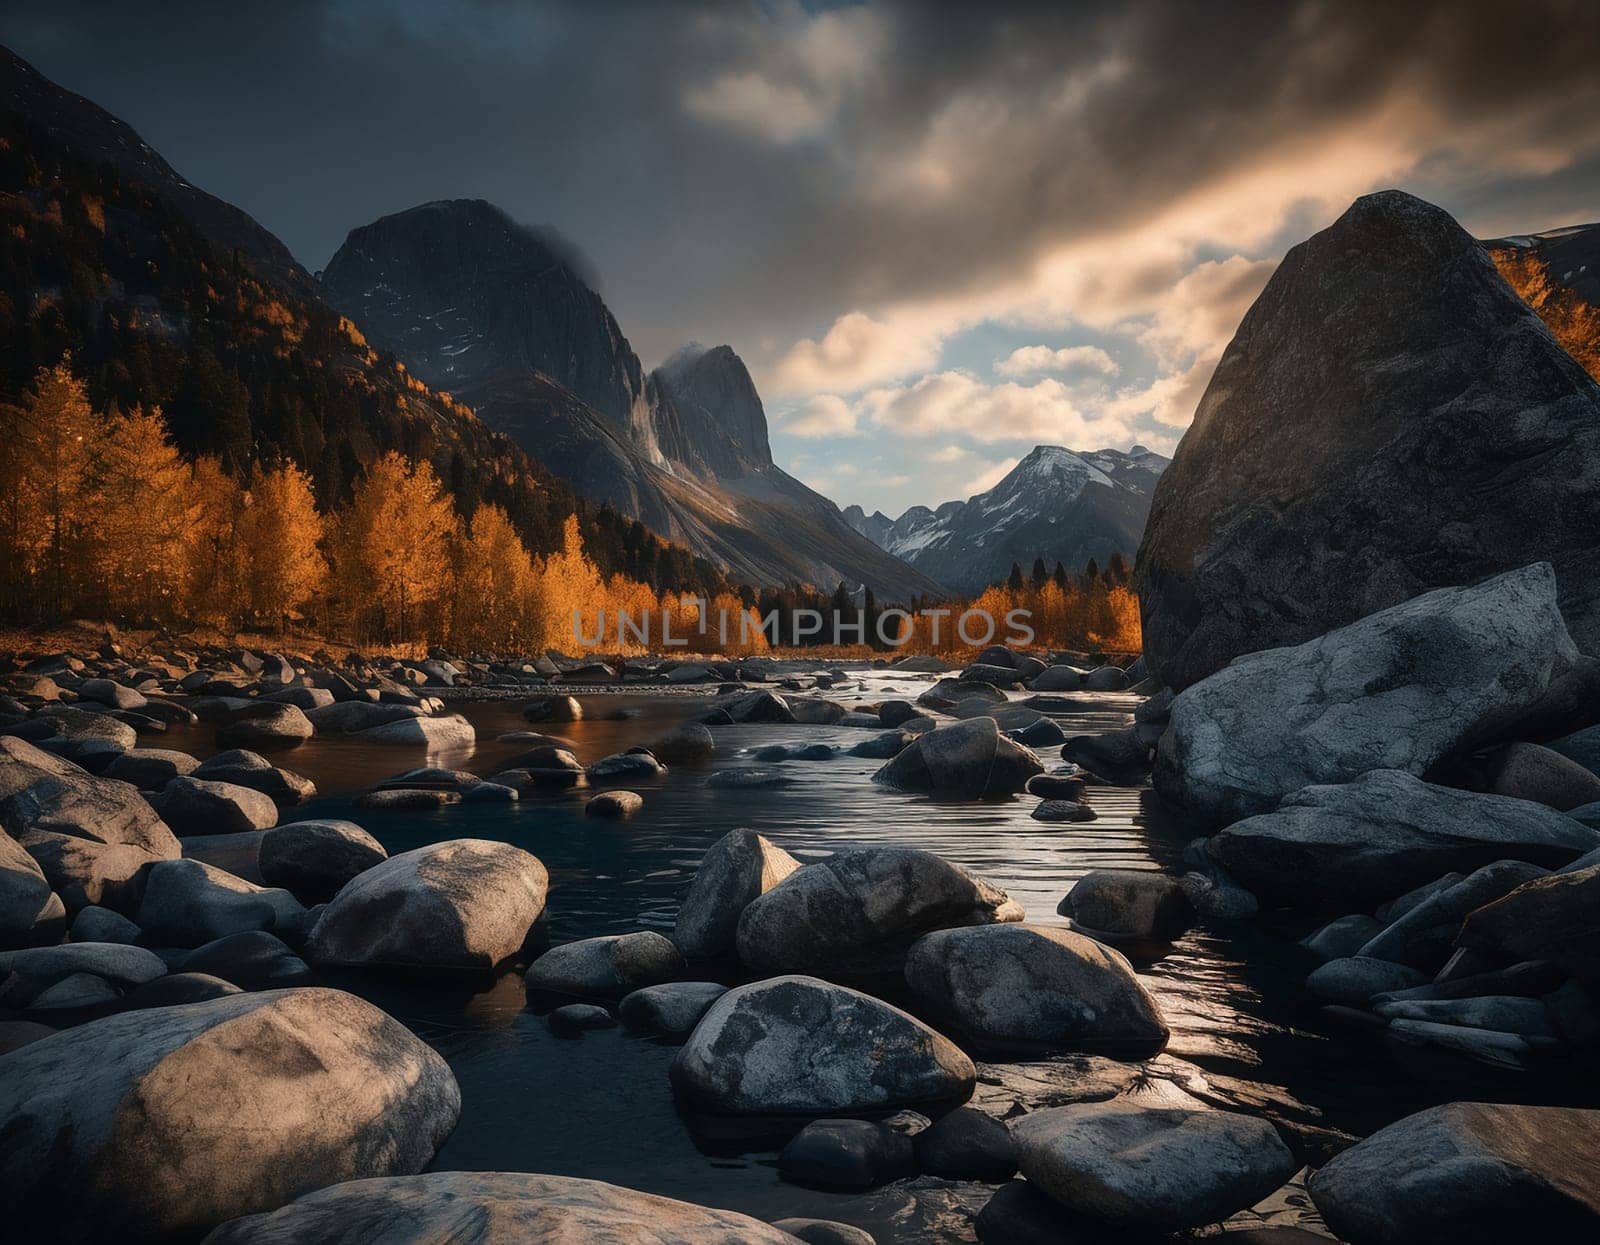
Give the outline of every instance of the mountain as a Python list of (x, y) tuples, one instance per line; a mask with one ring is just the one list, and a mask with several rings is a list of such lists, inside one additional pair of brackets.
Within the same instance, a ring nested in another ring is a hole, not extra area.
[(1150, 670), (1175, 688), (1187, 687), (1243, 653), (1301, 642), (1435, 587), (1466, 584), (1540, 560), (1554, 564), (1568, 628), (1583, 652), (1600, 654), (1600, 387), (1500, 275), (1486, 250), (1441, 209), (1397, 190), (1359, 198), (1335, 223), (1291, 250), (1243, 319), (1157, 489), (1135, 570)]
[(647, 374), (580, 263), (546, 231), (526, 228), (480, 199), (424, 204), (353, 230), (321, 276), (324, 294), (375, 343), (399, 356), (415, 376), (463, 401), (592, 501), (605, 503), (719, 564), (738, 580), (758, 584), (867, 585), (886, 600), (941, 593), (940, 585), (866, 540), (847, 524), (834, 504), (779, 469), (772, 461), (764, 409), (748, 370), (731, 347), (686, 348)]
[(1104, 563), (1115, 552), (1131, 557), (1139, 544), (1154, 488), (1169, 460), (1137, 444), (1127, 453), (1109, 449), (1084, 453), (1042, 444), (1031, 451), (994, 487), (967, 500), (947, 502), (935, 509), (915, 505), (893, 521), (880, 512), (867, 516), (858, 505), (843, 512), (856, 530), (932, 577), (962, 592), (974, 592), (1005, 577), (1014, 561), (1029, 569), (1037, 557), (1052, 565), (1058, 560), (1076, 572), (1092, 558)]
[(1600, 224), (1585, 224), (1556, 229), (1535, 234), (1511, 236), (1485, 241), (1483, 245), (1493, 254), (1499, 251), (1523, 252), (1536, 258), (1544, 265), (1553, 281), (1572, 291), (1591, 305), (1600, 307)]
[(648, 581), (657, 588), (701, 592), (730, 586), (723, 571), (662, 540), (622, 515), (588, 503), (531, 456), (455, 400), (410, 373), (322, 299), (315, 284), (278, 240), (247, 215), (187, 182), (120, 119), (54, 84), (16, 56), (0, 48), (0, 354), (0, 398), (15, 395), (69, 351), (97, 406), (160, 406), (176, 444), (187, 454), (214, 454), (235, 472), (286, 458), (307, 469), (324, 509), (342, 503), (364, 466), (391, 449), (430, 463), (466, 515), (482, 500), (502, 505), (530, 550), (542, 554), (560, 546), (564, 520), (576, 512), (587, 549), (604, 570)]

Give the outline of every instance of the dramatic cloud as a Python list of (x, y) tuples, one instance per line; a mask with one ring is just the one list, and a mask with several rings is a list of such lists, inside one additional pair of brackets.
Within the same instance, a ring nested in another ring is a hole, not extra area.
[(781, 425), (784, 432), (797, 437), (817, 438), (854, 435), (857, 430), (855, 414), (847, 402), (835, 395), (816, 395), (793, 413), (782, 418)]
[(1028, 386), (1010, 382), (990, 386), (966, 372), (948, 371), (927, 376), (912, 385), (869, 390), (862, 402), (874, 422), (893, 431), (914, 436), (963, 435), (979, 442), (1020, 441), (1057, 442), (1086, 448), (1127, 441), (1130, 426), (1113, 412), (1081, 410), (1070, 389), (1056, 379), (1045, 379)]
[(1067, 378), (1078, 376), (1112, 376), (1119, 370), (1117, 364), (1104, 349), (1092, 346), (1077, 346), (1054, 349), (1044, 346), (1029, 346), (1016, 349), (1010, 355), (996, 363), (995, 370), (1001, 375), (1018, 378), (1048, 373)]

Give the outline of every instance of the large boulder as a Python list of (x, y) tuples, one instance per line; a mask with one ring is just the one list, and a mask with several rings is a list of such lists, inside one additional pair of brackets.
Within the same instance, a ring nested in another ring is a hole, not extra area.
[(976, 1073), (973, 1062), (953, 1043), (907, 1013), (870, 996), (807, 976), (782, 976), (731, 989), (713, 1003), (671, 1065), (672, 1086), (691, 1107), (711, 1115), (801, 1117), (865, 1114), (928, 1103), (958, 1104), (972, 1094)]
[(1151, 943), (1179, 938), (1194, 922), (1197, 913), (1180, 883), (1161, 873), (1145, 870), (1095, 869), (1084, 875), (1060, 902), (1058, 913), (1071, 919), (1075, 927), (1103, 940)]
[(37, 1041), (6, 1056), (0, 1083), (0, 1181), (11, 1226), (28, 1225), (28, 1240), (65, 1242), (104, 1238), (111, 1226), (120, 1242), (191, 1239), (236, 1216), (271, 1210), (306, 1192), (349, 1179), (415, 1173), (430, 1161), (460, 1115), (460, 1092), (445, 1062), (397, 1021), (352, 995), (325, 989), (296, 989), (123, 1013)]
[(1021, 1173), (1033, 1184), (1072, 1211), (1128, 1231), (1170, 1232), (1217, 1222), (1251, 1206), (1282, 1186), (1299, 1167), (1270, 1121), (1227, 1111), (1139, 1105), (1124, 1101), (1080, 1103), (1034, 1112), (1013, 1124)]
[(207, 1236), (205, 1245), (295, 1245), (323, 1241), (383, 1241), (387, 1245), (554, 1245), (560, 1241), (593, 1245), (794, 1245), (795, 1238), (776, 1228), (735, 1212), (712, 1209), (595, 1181), (563, 1176), (516, 1172), (450, 1172), (352, 1181), (311, 1193), (274, 1212), (250, 1216), (224, 1225)]
[(685, 967), (682, 955), (670, 940), (650, 930), (631, 933), (599, 936), (564, 944), (548, 950), (531, 964), (524, 977), (526, 989), (582, 997), (618, 998), (637, 989), (679, 978)]
[(980, 716), (925, 732), (897, 754), (873, 776), (873, 781), (899, 790), (932, 791), (970, 798), (990, 798), (1012, 794), (1023, 789), (1030, 778), (1045, 771), (1043, 764), (1029, 748), (1001, 734), (997, 723), (992, 716)]
[(159, 790), (174, 778), (190, 775), (199, 767), (200, 761), (188, 753), (165, 749), (135, 748), (112, 759), (102, 772), (105, 777), (127, 782), (147, 791)]
[(276, 824), (279, 809), (272, 797), (253, 788), (195, 777), (175, 777), (149, 800), (164, 820), (178, 836), (227, 834), (266, 829)]
[(1594, 1240), (1600, 1233), (1600, 1110), (1455, 1101), (1410, 1115), (1342, 1152), (1311, 1176), (1308, 1190), (1331, 1230), (1355, 1245), (1447, 1241), (1461, 1245), (1494, 1245), (1523, 1238), (1555, 1242)]
[(773, 888), (749, 903), (738, 920), (736, 942), (739, 959), (750, 968), (772, 972), (816, 971), (823, 974), (883, 969), (919, 936), (935, 929), (1023, 920), (1023, 909), (1002, 891), (932, 853), (912, 848), (870, 847), (844, 850), (821, 862), (799, 868)]
[(425, 716), (425, 710), (415, 704), (383, 703), (365, 700), (341, 701), (307, 711), (304, 715), (318, 733), (355, 733), (400, 721), (404, 721)]
[(222, 747), (271, 751), (299, 746), (314, 735), (313, 724), (302, 710), (293, 705), (268, 702), (258, 702), (218, 729), (217, 740)]
[(1600, 833), (1539, 803), (1436, 786), (1399, 771), (1376, 771), (1345, 785), (1308, 787), (1285, 800), (1279, 810), (1237, 822), (1208, 840), (1207, 853), (1248, 889), (1265, 899), (1291, 906), (1344, 911), (1363, 910), (1452, 871), (1467, 873), (1499, 860), (1517, 860), (1556, 868), (1600, 846)]
[(179, 842), (149, 803), (129, 783), (96, 777), (69, 761), (43, 751), (20, 739), (0, 737), (0, 823), (34, 859), (70, 914), (91, 903), (121, 909), (137, 901), (137, 880), (142, 870), (155, 861), (176, 859), (180, 854)]
[(906, 957), (905, 979), (921, 1009), (946, 1021), (951, 1030), (983, 1047), (1003, 1053), (1015, 1050), (1077, 1049), (1135, 1058), (1152, 1056), (1164, 1046), (1170, 1034), (1159, 1007), (1120, 953), (1080, 934), (1061, 928), (1009, 924), (936, 931), (916, 941)]
[(1155, 785), (1164, 796), (1205, 816), (1226, 821), (1269, 810), (1284, 796), (1312, 784), (1346, 782), (1370, 770), (1400, 770), (1420, 776), (1446, 755), (1488, 736), (1545, 697), (1556, 674), (1578, 658), (1557, 603), (1557, 579), (1548, 563), (1536, 563), (1469, 588), (1437, 589), (1302, 644), (1247, 655), (1176, 696), (1157, 754)]
[(368, 728), (357, 732), (357, 737), (362, 740), (380, 743), (424, 746), (431, 752), (470, 749), (476, 742), (475, 730), (465, 718), (458, 714), (436, 717), (420, 717), (406, 718)]
[(149, 868), (135, 922), (158, 945), (194, 947), (232, 934), (250, 930), (294, 929), (304, 917), (304, 908), (287, 890), (260, 887), (196, 859), (157, 862)]
[(363, 872), (388, 858), (381, 844), (354, 822), (339, 820), (309, 820), (276, 827), (263, 833), (257, 852), (258, 869), (267, 885), (286, 888), (307, 904), (331, 900), (346, 883)]
[(736, 829), (721, 838), (708, 849), (679, 908), (672, 938), (684, 956), (693, 959), (711, 959), (733, 952), (740, 915), (748, 904), (774, 887), (800, 867), (799, 862), (764, 837), (750, 830)]
[(1535, 960), (1548, 962), (1593, 986), (1600, 986), (1600, 863), (1582, 869), (1533, 879), (1467, 915), (1457, 939), (1459, 945), (1493, 954), (1515, 962)]
[(1600, 451), (1600, 390), (1496, 272), (1483, 247), (1443, 211), (1399, 191), (1360, 198), (1334, 225), (1289, 251), (1224, 352), (1186, 435), (1156, 488), (1134, 575), (1142, 607), (1144, 650), (1151, 674), (1180, 690), (1212, 674), (1242, 653), (1295, 644), (1439, 586), (1468, 583), (1543, 558), (1555, 564), (1565, 616), (1585, 653), (1600, 647)]
[(441, 841), (394, 856), (353, 878), (324, 909), (311, 930), (305, 949), (310, 960), (319, 965), (493, 970), (517, 957), (544, 908), (549, 875), (538, 858), (508, 844), (475, 839)]
[(33, 857), (7, 833), (0, 829), (0, 950), (57, 942), (66, 928), (66, 909)]
[(311, 780), (291, 771), (275, 766), (260, 754), (242, 749), (234, 749), (213, 755), (192, 772), (193, 777), (247, 787), (267, 794), (281, 807), (290, 807), (316, 796), (316, 787)]

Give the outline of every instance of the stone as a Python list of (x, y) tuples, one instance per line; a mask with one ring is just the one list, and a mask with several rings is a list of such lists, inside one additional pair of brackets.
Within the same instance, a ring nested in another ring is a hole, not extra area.
[(1247, 315), (1219, 363), (1182, 446), (1156, 486), (1134, 577), (1142, 607), (1145, 656), (1153, 675), (1180, 690), (1221, 669), (1237, 655), (1298, 643), (1435, 587), (1470, 583), (1543, 557), (1555, 562), (1564, 613), (1585, 653), (1600, 649), (1595, 545), (1587, 536), (1600, 527), (1600, 397), (1593, 382), (1498, 274), (1484, 247), (1442, 210), (1392, 189), (1360, 198), (1338, 221), (1289, 253)]
[(789, 724), (796, 720), (788, 704), (783, 698), (770, 691), (760, 690), (737, 695), (723, 707), (733, 721), (741, 723)]
[(846, 972), (856, 968), (879, 969), (894, 964), (910, 943), (929, 930), (1023, 920), (1023, 910), (1002, 891), (932, 853), (910, 848), (871, 847), (846, 849), (825, 860), (799, 868), (747, 905), (738, 919), (736, 943), (739, 960), (752, 969), (769, 972)]
[(372, 727), (356, 732), (356, 737), (364, 741), (388, 744), (422, 746), (433, 752), (470, 749), (476, 742), (476, 731), (465, 718), (459, 715), (406, 718)]
[(160, 861), (149, 868), (135, 923), (158, 945), (193, 947), (244, 930), (269, 930), (297, 925), (305, 910), (287, 890), (260, 887), (198, 860)]
[(1544, 960), (1592, 986), (1600, 985), (1600, 863), (1575, 872), (1555, 874), (1527, 881), (1501, 898), (1471, 912), (1463, 921), (1457, 941), (1461, 947), (1483, 950), (1512, 961)]
[(1109, 665), (1096, 668), (1083, 676), (1082, 685), (1085, 690), (1105, 692), (1118, 692), (1127, 689), (1129, 682), (1125, 671), (1118, 667)]
[(778, 768), (770, 766), (749, 766), (736, 769), (724, 770), (711, 774), (706, 785), (711, 788), (741, 790), (776, 788), (789, 785), (794, 779), (790, 774)]
[(946, 678), (938, 681), (930, 688), (919, 695), (916, 703), (926, 709), (949, 710), (961, 702), (976, 698), (996, 704), (1003, 703), (1007, 700), (1006, 692), (984, 682)]
[(1135, 728), (1119, 731), (1070, 737), (1062, 744), (1062, 757), (1106, 782), (1120, 786), (1142, 786), (1149, 774), (1151, 767), (1150, 746)]
[(999, 1184), (1010, 1179), (1017, 1171), (1016, 1145), (1009, 1128), (1000, 1120), (972, 1107), (957, 1107), (914, 1136), (913, 1143), (917, 1165), (923, 1173), (949, 1180), (972, 1180)]
[(639, 988), (623, 997), (618, 1007), (618, 1014), (623, 1024), (631, 1030), (656, 1036), (682, 1038), (691, 1032), (710, 1007), (729, 988), (719, 983), (673, 981)]
[(1437, 972), (1450, 957), (1463, 920), (1468, 913), (1501, 898), (1525, 882), (1547, 874), (1547, 870), (1519, 861), (1500, 861), (1481, 868), (1457, 884), (1435, 894), (1402, 915), (1360, 947), (1357, 954), (1404, 964), (1429, 973)]
[(1299, 944), (1323, 962), (1353, 956), (1375, 936), (1381, 933), (1386, 927), (1382, 921), (1363, 913), (1335, 918), (1301, 940)]
[(266, 831), (249, 831), (233, 834), (210, 836), (190, 836), (182, 840), (183, 859), (194, 859), (221, 869), (258, 885), (267, 885), (260, 874), (258, 862), (259, 848)]
[(928, 790), (972, 799), (1001, 797), (1021, 790), (1031, 778), (1043, 772), (1043, 764), (1032, 751), (1001, 734), (993, 717), (978, 717), (923, 733), (872, 776), (874, 782), (896, 789), (916, 791)]
[(196, 1238), (230, 1218), (278, 1208), (287, 1199), (341, 1181), (414, 1172), (430, 1161), (460, 1115), (460, 1093), (445, 1061), (398, 1022), (354, 996), (322, 988), (231, 995), (206, 1002), (117, 1014), (30, 1044), (6, 1056), (7, 1075), (0, 1077), (0, 1121), (8, 1142), (0, 1151), (0, 1186), (8, 1189), (8, 1216), (57, 1240), (94, 1239), (115, 1223), (118, 1240), (133, 1242)]
[(469, 804), (499, 804), (520, 802), (520, 792), (517, 788), (497, 783), (484, 781), (470, 788), (461, 795), (462, 802)]
[(715, 753), (715, 742), (710, 730), (698, 723), (689, 723), (680, 726), (659, 737), (648, 746), (649, 753), (667, 765), (699, 763), (708, 759)]
[(1034, 808), (1030, 815), (1033, 820), (1051, 823), (1077, 823), (1097, 820), (1097, 815), (1091, 807), (1084, 803), (1070, 800), (1044, 800)]
[(405, 789), (387, 789), (364, 792), (354, 800), (355, 807), (365, 810), (387, 812), (427, 812), (436, 811), (461, 802), (462, 798), (457, 792), (422, 788)]
[(615, 781), (628, 782), (658, 778), (667, 772), (667, 768), (648, 752), (624, 752), (605, 757), (587, 767), (586, 774), (590, 783), (596, 785)]
[(276, 703), (291, 704), (305, 711), (326, 707), (334, 703), (335, 698), (331, 690), (315, 687), (291, 686), (266, 694), (263, 699)]
[(869, 759), (888, 759), (897, 755), (915, 740), (916, 734), (903, 728), (880, 733), (859, 742), (847, 749), (847, 755)]
[(114, 709), (129, 710), (138, 710), (146, 706), (146, 698), (137, 691), (106, 678), (91, 678), (83, 681), (76, 689), (80, 697), (102, 704)]
[(389, 858), (381, 844), (354, 822), (339, 820), (308, 820), (279, 826), (263, 833), (257, 856), (261, 876), (268, 885), (285, 888), (306, 904), (330, 901), (344, 885), (363, 872)]
[(1081, 802), (1087, 789), (1085, 781), (1080, 777), (1058, 774), (1041, 774), (1030, 778), (1025, 787), (1026, 792), (1043, 800)]
[(240, 986), (219, 978), (202, 973), (174, 972), (128, 991), (119, 1001), (119, 1010), (163, 1008), (204, 1001), (242, 993)]
[(1541, 701), (1558, 671), (1579, 658), (1558, 607), (1556, 576), (1548, 563), (1536, 563), (1471, 587), (1436, 589), (1297, 646), (1247, 655), (1176, 696), (1157, 757), (1154, 785), (1163, 796), (1206, 817), (1227, 821), (1270, 810), (1283, 798), (1308, 786), (1349, 782), (1370, 771), (1399, 771), (1420, 776), (1448, 755), (1483, 740)]
[(1527, 1238), (1531, 1229), (1541, 1241), (1591, 1240), (1600, 1230), (1600, 1111), (1558, 1107), (1453, 1102), (1408, 1115), (1339, 1154), (1310, 1176), (1309, 1193), (1331, 1230), (1352, 1243), (1444, 1241), (1487, 1244)]
[(425, 716), (425, 711), (415, 704), (395, 703), (381, 703), (365, 700), (338, 700), (333, 704), (307, 711), (305, 715), (318, 733), (354, 733), (392, 723)]
[(915, 1174), (916, 1166), (911, 1139), (876, 1121), (857, 1119), (823, 1119), (808, 1124), (785, 1145), (778, 1157), (778, 1171), (784, 1180), (818, 1189), (867, 1190)]
[(316, 796), (316, 787), (310, 780), (300, 775), (273, 765), (266, 758), (248, 750), (236, 749), (220, 753), (206, 760), (192, 773), (193, 777), (247, 787), (267, 794), (282, 808), (302, 803)]
[(524, 1245), (564, 1242), (580, 1245), (794, 1245), (794, 1238), (775, 1227), (733, 1212), (706, 1208), (597, 1181), (521, 1172), (451, 1172), (346, 1182), (303, 1197), (274, 1212), (235, 1220), (212, 1233), (205, 1245), (297, 1245), (325, 1241), (385, 1241), (387, 1245)]
[(1552, 1039), (1557, 1036), (1544, 1002), (1538, 999), (1509, 996), (1482, 996), (1474, 998), (1398, 1000), (1373, 1004), (1373, 1011), (1387, 1019), (1405, 1019)]
[(518, 956), (544, 907), (549, 879), (543, 864), (525, 851), (504, 843), (472, 839), (445, 840), (396, 855), (353, 878), (322, 911), (306, 942), (307, 959), (318, 966), (394, 967), (492, 971)]
[(1159, 1007), (1120, 953), (1080, 934), (1054, 927), (1005, 924), (936, 931), (916, 941), (906, 957), (905, 980), (918, 1005), (979, 1046), (1002, 1054), (1014, 1051), (1081, 1050), (1139, 1059), (1158, 1053), (1170, 1034)]
[(636, 792), (621, 790), (611, 790), (592, 797), (585, 805), (585, 813), (586, 817), (613, 820), (626, 820), (636, 814), (643, 806), (643, 797)]
[(1411, 988), (1426, 983), (1429, 978), (1417, 970), (1385, 960), (1353, 956), (1330, 960), (1314, 970), (1306, 980), (1305, 987), (1312, 994), (1328, 1002), (1364, 1008), (1374, 995)]
[(87, 973), (74, 973), (61, 979), (37, 993), (27, 1006), (29, 1012), (69, 1011), (98, 1007), (116, 1002), (120, 996), (117, 988), (103, 978)]
[(872, 1234), (856, 1226), (835, 1221), (801, 1217), (791, 1217), (772, 1221), (772, 1226), (809, 1245), (876, 1245)]
[(248, 787), (193, 777), (175, 777), (149, 800), (165, 822), (178, 836), (228, 834), (267, 829), (277, 823), (278, 806), (270, 796)]
[(905, 700), (887, 700), (880, 704), (878, 712), (879, 721), (884, 726), (892, 729), (918, 716), (920, 712), (916, 706)]
[(1003, 1184), (987, 1201), (973, 1223), (980, 1245), (1132, 1245), (1125, 1233), (1114, 1235), (1111, 1230), (1073, 1214), (1029, 1182), (1019, 1179)]
[(0, 828), (0, 950), (59, 942), (66, 925), (66, 908), (36, 861), (16, 840)]
[(522, 713), (524, 720), (535, 722), (568, 722), (581, 720), (583, 716), (582, 704), (575, 698), (570, 696), (550, 696), (535, 699), (524, 706)]
[(607, 1008), (593, 1004), (573, 1003), (553, 1009), (546, 1017), (548, 1027), (559, 1036), (575, 1036), (586, 1031), (616, 1027), (618, 1021)]
[(0, 1021), (0, 1056), (52, 1035), (58, 1031), (52, 1027), (33, 1020)]
[(1018, 671), (1009, 663), (1003, 666), (974, 663), (964, 668), (957, 677), (959, 682), (977, 682), (1000, 688), (1012, 688), (1020, 684), (1021, 677)]
[(1084, 684), (1084, 673), (1069, 665), (1051, 665), (1033, 677), (1028, 683), (1029, 689), (1038, 692), (1082, 691)]
[(1106, 939), (1151, 942), (1171, 941), (1185, 933), (1195, 920), (1195, 911), (1181, 886), (1174, 879), (1147, 870), (1092, 870), (1075, 884), (1058, 906), (1058, 913), (1071, 919), (1075, 927), (1093, 937), (1103, 935)]
[(841, 723), (847, 712), (843, 706), (825, 699), (813, 697), (791, 697), (786, 702), (796, 723), (807, 725), (835, 725)]
[(257, 702), (242, 716), (238, 716), (218, 729), (217, 740), (221, 747), (271, 751), (297, 747), (313, 736), (315, 728), (304, 712), (294, 705)]
[(1288, 797), (1276, 811), (1234, 823), (1209, 840), (1207, 853), (1257, 896), (1286, 905), (1337, 911), (1361, 910), (1452, 871), (1468, 872), (1500, 860), (1518, 860), (1554, 868), (1600, 846), (1600, 833), (1541, 805), (1507, 797), (1474, 793), (1425, 783), (1404, 772), (1388, 770), (1369, 773), (1349, 784), (1310, 786)]
[(958, 1105), (971, 1095), (977, 1073), (973, 1063), (955, 1044), (905, 1012), (865, 994), (806, 976), (781, 976), (737, 987), (717, 998), (670, 1066), (673, 1088), (691, 1108), (715, 1116), (804, 1117), (866, 1114), (925, 1104)]
[(102, 773), (104, 777), (130, 783), (146, 791), (161, 790), (171, 779), (192, 774), (200, 765), (198, 759), (185, 752), (164, 749), (134, 748), (113, 758)]
[(1535, 744), (1519, 742), (1503, 745), (1483, 755), (1477, 762), (1486, 790), (1493, 793), (1534, 801), (1565, 812), (1600, 800), (1600, 777), (1577, 762), (1556, 751)]
[(670, 940), (649, 930), (632, 933), (588, 938), (552, 948), (536, 959), (524, 974), (526, 989), (583, 997), (618, 998), (638, 988), (676, 979), (685, 969), (683, 957)]
[(252, 991), (282, 988), (307, 982), (311, 976), (310, 968), (281, 938), (267, 931), (251, 930), (228, 935), (193, 949), (178, 962), (184, 972), (210, 975), (227, 981), (243, 989)]
[(1070, 1210), (1122, 1229), (1170, 1232), (1215, 1223), (1255, 1204), (1287, 1182), (1299, 1166), (1271, 1123), (1260, 1118), (1219, 1110), (1145, 1106), (1120, 1100), (1074, 1104), (1033, 1112), (1013, 1124), (1021, 1172), (1029, 1181)]
[(137, 745), (137, 733), (134, 728), (103, 712), (51, 705), (39, 711), (38, 721), (46, 722), (55, 733), (39, 741), (40, 749), (97, 772), (118, 755)]
[(1553, 751), (1576, 762), (1592, 773), (1600, 774), (1600, 724), (1589, 726), (1548, 743), (1548, 747)]
[(14, 972), (26, 985), (23, 994), (29, 997), (69, 977), (87, 975), (108, 983), (117, 990), (130, 988), (166, 975), (167, 967), (163, 960), (148, 949), (122, 944), (84, 942), (0, 952), (0, 983)]
[(142, 934), (139, 926), (118, 913), (106, 908), (90, 905), (79, 910), (72, 923), (70, 930), (70, 940), (74, 943), (114, 943), (132, 945), (138, 942)]
[(688, 959), (714, 959), (734, 951), (739, 918), (746, 906), (781, 882), (800, 867), (798, 861), (764, 837), (748, 830), (731, 830), (708, 849), (679, 908), (671, 939)]

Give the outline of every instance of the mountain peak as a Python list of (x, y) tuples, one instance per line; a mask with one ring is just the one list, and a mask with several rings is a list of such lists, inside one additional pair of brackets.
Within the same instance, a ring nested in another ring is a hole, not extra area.
[(691, 465), (698, 464), (718, 479), (739, 478), (773, 465), (765, 411), (747, 368), (731, 346), (721, 345), (708, 349), (694, 342), (674, 353), (651, 377), (678, 417), (671, 436), (657, 421), (666, 456)]

